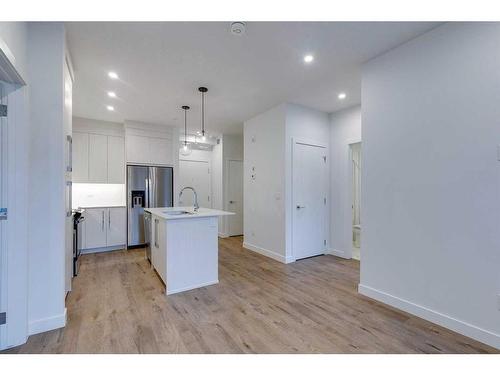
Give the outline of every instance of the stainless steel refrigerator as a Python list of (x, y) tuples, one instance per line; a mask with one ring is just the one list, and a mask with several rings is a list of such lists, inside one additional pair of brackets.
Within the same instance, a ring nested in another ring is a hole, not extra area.
[(127, 165), (127, 192), (128, 230), (127, 243), (128, 247), (143, 246), (147, 246), (147, 242), (145, 236), (144, 213), (144, 208), (153, 207), (172, 207), (173, 199), (173, 168), (169, 167), (156, 167)]

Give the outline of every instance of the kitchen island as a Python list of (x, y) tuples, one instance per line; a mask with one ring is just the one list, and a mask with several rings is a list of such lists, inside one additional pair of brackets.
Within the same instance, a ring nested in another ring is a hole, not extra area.
[(218, 283), (218, 216), (232, 215), (234, 213), (201, 207), (198, 211), (194, 211), (193, 207), (166, 207), (164, 208), (145, 208), (145, 211), (150, 213), (152, 217), (151, 224), (151, 263), (154, 268), (166, 286), (166, 294), (169, 295), (201, 287)]

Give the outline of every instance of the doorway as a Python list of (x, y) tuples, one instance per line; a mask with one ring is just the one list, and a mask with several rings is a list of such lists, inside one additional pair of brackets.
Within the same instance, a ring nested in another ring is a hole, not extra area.
[(324, 146), (310, 143), (295, 141), (293, 145), (292, 170), (292, 250), (295, 260), (323, 254), (327, 251), (327, 205), (328, 185), (327, 150)]
[(351, 176), (351, 194), (352, 224), (352, 258), (360, 261), (361, 255), (361, 218), (360, 214), (361, 212), (361, 142), (350, 144)]
[[(193, 187), (197, 193), (198, 203), (200, 207), (212, 208), (211, 189), (210, 162), (205, 160), (191, 160), (181, 159), (179, 162), (179, 180), (181, 189), (184, 187), (189, 186)], [(182, 204), (185, 206), (192, 206), (194, 203), (194, 199), (193, 195), (189, 193), (182, 194)]]
[(228, 236), (238, 236), (243, 234), (243, 160), (227, 160), (227, 210), (236, 214), (227, 217), (228, 223)]

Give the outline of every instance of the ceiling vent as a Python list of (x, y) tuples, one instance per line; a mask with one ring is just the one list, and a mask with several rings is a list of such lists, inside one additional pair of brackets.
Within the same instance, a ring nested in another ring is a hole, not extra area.
[(243, 22), (234, 22), (232, 23), (231, 24), (231, 33), (234, 35), (240, 36), (246, 33), (246, 24)]

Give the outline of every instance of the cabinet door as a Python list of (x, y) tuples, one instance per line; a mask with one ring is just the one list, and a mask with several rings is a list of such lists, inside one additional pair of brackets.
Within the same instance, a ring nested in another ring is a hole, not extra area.
[(73, 182), (80, 183), (84, 183), (88, 182), (89, 176), (89, 133), (73, 132), (73, 165), (72, 178)]
[(84, 214), (85, 218), (85, 248), (90, 249), (95, 248), (106, 247), (106, 221), (105, 223), (106, 215), (106, 209), (97, 208), (99, 209), (86, 209)]
[(107, 176), (108, 183), (125, 184), (125, 145), (124, 138), (120, 137), (112, 136), (108, 136), (107, 155), (108, 162), (107, 169), (108, 169)]
[(132, 135), (127, 135), (126, 140), (126, 148), (127, 162), (140, 163), (150, 163), (149, 156), (151, 151), (150, 150), (149, 141), (148, 137)]
[(149, 138), (149, 153), (152, 164), (169, 165), (173, 164), (172, 159), (172, 152), (171, 143), (170, 139), (162, 138)]
[(112, 246), (125, 245), (126, 241), (126, 207), (115, 207), (113, 208), (107, 208), (107, 246)]
[(107, 166), (107, 160), (108, 156), (107, 147), (107, 135), (89, 134), (89, 182), (96, 183), (107, 183), (107, 175), (108, 171)]

